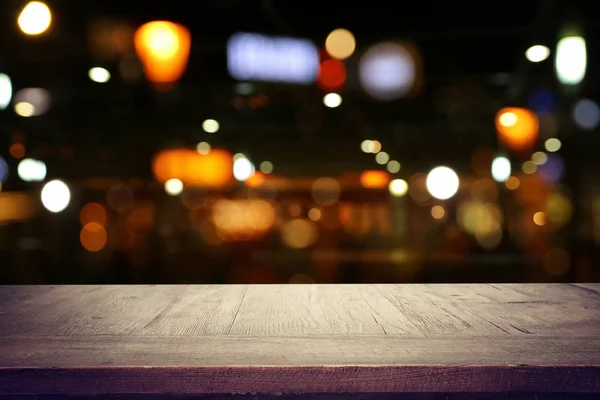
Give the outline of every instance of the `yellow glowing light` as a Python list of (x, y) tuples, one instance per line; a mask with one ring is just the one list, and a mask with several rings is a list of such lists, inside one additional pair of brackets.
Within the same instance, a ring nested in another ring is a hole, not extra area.
[(136, 31), (134, 39), (135, 47), (137, 53), (143, 65), (145, 73), (149, 81), (155, 84), (171, 84), (179, 80), (183, 74), (187, 66), (191, 44), (191, 36), (186, 27), (167, 21), (155, 21), (144, 24)]
[(408, 190), (408, 184), (405, 180), (401, 179), (395, 179), (390, 182), (388, 187), (389, 187), (390, 194), (391, 194), (396, 197), (400, 197), (405, 196)]
[(37, 1), (32, 1), (25, 6), (18, 17), (18, 24), (22, 32), (28, 35), (39, 35), (46, 31), (50, 26), (52, 19), (51, 11), (45, 3)]
[(529, 110), (523, 108), (509, 107), (500, 110), (496, 117), (496, 127), (499, 139), (505, 147), (518, 151), (524, 150), (533, 146), (537, 139), (539, 131), (539, 121), (537, 116)]
[(348, 59), (354, 52), (356, 47), (356, 42), (352, 33), (345, 29), (336, 29), (329, 34), (325, 43), (325, 47), (328, 53), (331, 57), (340, 60)]
[(499, 119), (499, 123), (503, 126), (507, 127), (514, 126), (517, 122), (517, 117), (515, 113), (513, 112), (507, 112), (505, 113), (500, 115)]
[(35, 107), (30, 103), (26, 102), (20, 102), (16, 104), (15, 104), (14, 108), (16, 113), (20, 116), (25, 117), (29, 117), (33, 116), (35, 111)]
[(545, 212), (536, 212), (533, 217), (533, 221), (536, 225), (540, 226), (544, 226), (545, 225), (547, 220), (547, 216)]

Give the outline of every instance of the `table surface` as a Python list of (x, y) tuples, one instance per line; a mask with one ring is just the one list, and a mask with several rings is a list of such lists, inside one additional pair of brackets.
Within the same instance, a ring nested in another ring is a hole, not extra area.
[(160, 285), (0, 286), (0, 395), (89, 394), (295, 393), (394, 392), (541, 392), (600, 393), (600, 283), (583, 284), (430, 284), (391, 285), (381, 284), (345, 285)]

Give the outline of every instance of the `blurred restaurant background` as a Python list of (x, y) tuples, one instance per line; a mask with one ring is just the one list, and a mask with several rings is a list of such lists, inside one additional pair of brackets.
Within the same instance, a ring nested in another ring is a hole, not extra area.
[(60, 0), (47, 1), (3, 0), (0, 23), (0, 284), (66, 283), (314, 283), (401, 282), (551, 282), (599, 281), (600, 227), (600, 130), (598, 42), (600, 6), (597, 1), (413, 2), (375, 2), (240, 0), (168, 1)]

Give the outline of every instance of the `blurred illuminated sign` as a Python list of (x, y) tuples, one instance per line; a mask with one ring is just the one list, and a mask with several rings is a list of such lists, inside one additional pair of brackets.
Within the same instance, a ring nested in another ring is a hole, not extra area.
[(227, 46), (227, 62), (230, 75), (237, 80), (250, 80), (295, 83), (311, 83), (315, 81), (319, 66), (319, 56), (317, 47), (310, 41), (306, 39), (279, 37), (270, 37), (258, 34), (248, 33), (236, 33), (229, 40)]

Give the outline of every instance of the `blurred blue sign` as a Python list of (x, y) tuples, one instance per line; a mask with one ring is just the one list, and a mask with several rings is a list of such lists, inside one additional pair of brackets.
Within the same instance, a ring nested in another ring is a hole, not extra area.
[(319, 56), (317, 47), (311, 41), (304, 39), (281, 37), (273, 37), (252, 33), (236, 33), (229, 40), (227, 46), (227, 64), (230, 75), (237, 80), (262, 81), (308, 84), (315, 81), (319, 70)]

